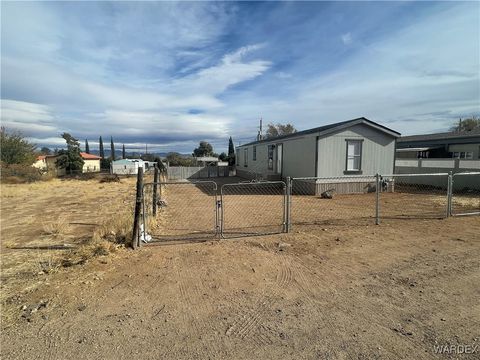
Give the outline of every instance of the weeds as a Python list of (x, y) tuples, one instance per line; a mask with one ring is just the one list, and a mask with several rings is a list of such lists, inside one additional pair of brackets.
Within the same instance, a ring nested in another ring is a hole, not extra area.
[(64, 216), (60, 216), (57, 220), (56, 222), (44, 223), (43, 226), (43, 234), (46, 235), (50, 235), (54, 237), (57, 237), (62, 235), (66, 235), (70, 230), (70, 225), (67, 220)]

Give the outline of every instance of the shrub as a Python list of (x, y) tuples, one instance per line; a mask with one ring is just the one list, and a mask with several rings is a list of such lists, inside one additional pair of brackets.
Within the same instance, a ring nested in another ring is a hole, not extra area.
[[(32, 165), (14, 164), (2, 164), (1, 169), (1, 181), (4, 183), (11, 183), (15, 184), (24, 183), (28, 183), (43, 180), (42, 172), (38, 169), (31, 166)], [(50, 178), (47, 174), (44, 179), (48, 179)]]
[(102, 183), (119, 182), (120, 182), (120, 179), (118, 175), (116, 174), (112, 174), (114, 175), (107, 175), (101, 178), (99, 182)]

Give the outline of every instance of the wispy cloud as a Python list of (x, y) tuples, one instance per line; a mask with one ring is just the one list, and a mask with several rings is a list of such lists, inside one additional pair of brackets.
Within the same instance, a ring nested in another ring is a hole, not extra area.
[(341, 38), (342, 42), (346, 45), (349, 45), (352, 41), (352, 36), (350, 32), (347, 33), (343, 34), (342, 33)]
[(146, 143), (152, 148), (190, 152), (197, 141), (205, 138), (224, 151), (229, 135), (242, 142), (254, 138), (259, 117), (272, 122), (292, 122), (300, 129), (360, 116), (384, 123), (403, 133), (445, 130), (456, 117), (480, 112), (479, 3), (262, 3), (175, 2), (111, 3), (99, 2), (67, 3), (2, 3), (2, 84), (2, 125), (22, 130), (39, 144), (59, 144), (58, 134), (66, 130), (83, 139), (88, 137), (93, 147), (99, 135), (112, 135), (119, 141), (135, 146)]

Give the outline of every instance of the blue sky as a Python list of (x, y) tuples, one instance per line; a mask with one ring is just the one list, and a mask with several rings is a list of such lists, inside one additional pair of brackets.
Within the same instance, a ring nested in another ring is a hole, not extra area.
[(39, 145), (62, 146), (61, 132), (67, 131), (80, 139), (87, 138), (94, 149), (101, 134), (106, 140), (112, 135), (118, 144), (125, 143), (128, 149), (142, 148), (146, 142), (155, 151), (177, 151), (190, 153), (200, 140), (210, 141), (218, 152), (226, 150), (230, 135), (238, 145), (255, 139), (260, 116), (267, 123), (290, 122), (300, 130), (363, 116), (405, 134), (444, 131), (457, 119), (480, 113), (480, 3), (476, 2), (215, 2), (70, 2), (1, 2), (1, 111), (2, 125), (22, 132)]

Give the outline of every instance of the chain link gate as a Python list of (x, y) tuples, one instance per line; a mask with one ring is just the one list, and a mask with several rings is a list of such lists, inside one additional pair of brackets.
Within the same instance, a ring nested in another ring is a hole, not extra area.
[(285, 182), (281, 181), (264, 181), (260, 182), (249, 182), (228, 184), (224, 184), (221, 188), (220, 224), (221, 234), (223, 238), (230, 238), (281, 233), (287, 231), (287, 187)]
[(287, 182), (279, 181), (250, 181), (223, 184), (219, 191), (215, 181), (156, 182), (140, 184), (141, 193), (137, 204), (141, 204), (139, 238), (145, 242), (189, 239), (194, 240), (205, 240), (217, 237), (230, 238), (289, 232), (291, 225), (308, 225), (331, 224), (356, 225), (376, 223), (381, 219), (423, 219), (465, 215), (480, 215), (480, 172), (450, 174), (446, 173), (377, 175), (373, 176), (348, 176), (333, 178), (287, 178)]
[(192, 239), (203, 240), (215, 238), (218, 234), (217, 185), (214, 181), (198, 181), (196, 182), (160, 182), (146, 183), (143, 187), (143, 200), (141, 238), (144, 242)]

